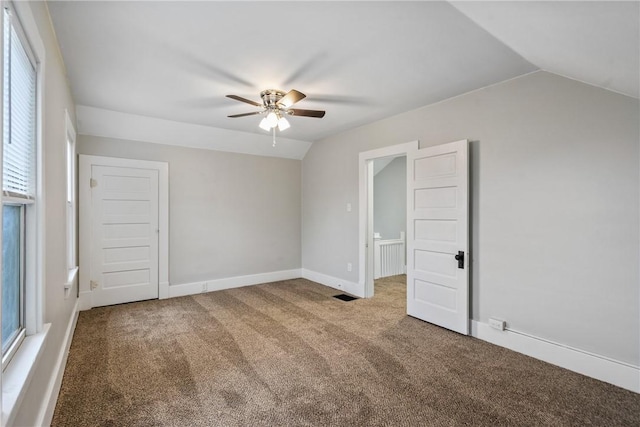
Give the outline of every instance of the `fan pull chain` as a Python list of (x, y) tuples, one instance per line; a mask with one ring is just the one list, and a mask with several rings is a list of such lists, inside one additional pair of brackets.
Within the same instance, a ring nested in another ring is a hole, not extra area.
[(273, 135), (273, 142), (272, 146), (275, 147), (276, 145), (276, 141), (275, 134), (276, 130), (274, 126), (272, 129)]

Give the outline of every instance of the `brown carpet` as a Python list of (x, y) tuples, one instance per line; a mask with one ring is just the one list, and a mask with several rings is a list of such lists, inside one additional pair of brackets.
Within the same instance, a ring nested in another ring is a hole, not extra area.
[(53, 426), (354, 426), (557, 425), (640, 426), (640, 395), (616, 387), (470, 337), (462, 336), (405, 315), (405, 276), (398, 276), (377, 281), (375, 298), (344, 302), (331, 297), (339, 292), (303, 279), (299, 279), (159, 301), (150, 301), (89, 310), (80, 314), (53, 420)]

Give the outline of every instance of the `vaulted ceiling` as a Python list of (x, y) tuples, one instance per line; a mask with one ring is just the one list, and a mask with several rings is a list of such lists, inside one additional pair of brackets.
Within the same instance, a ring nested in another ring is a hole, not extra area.
[(231, 119), (227, 115), (253, 111), (255, 107), (225, 98), (232, 93), (258, 102), (261, 90), (272, 88), (287, 91), (294, 88), (308, 95), (296, 107), (327, 110), (324, 119), (291, 117), (291, 127), (281, 135), (294, 140), (316, 141), (332, 134), (541, 69), (638, 98), (640, 13), (639, 2), (265, 2), (149, 2), (49, 1), (49, 8), (77, 105), (267, 136), (258, 126), (259, 116)]

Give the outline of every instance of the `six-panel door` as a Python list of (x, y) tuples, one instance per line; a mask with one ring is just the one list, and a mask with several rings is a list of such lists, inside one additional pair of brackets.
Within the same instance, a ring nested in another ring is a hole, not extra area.
[(91, 240), (91, 285), (93, 289), (93, 306), (101, 306), (127, 302), (158, 298), (158, 170), (92, 165), (91, 172), (91, 211), (92, 215)]
[[(407, 314), (463, 334), (469, 333), (468, 269), (468, 144), (466, 140), (417, 150), (407, 154), (407, 196), (408, 203), (407, 220)], [(465, 258), (461, 269), (456, 256), (460, 251)]]

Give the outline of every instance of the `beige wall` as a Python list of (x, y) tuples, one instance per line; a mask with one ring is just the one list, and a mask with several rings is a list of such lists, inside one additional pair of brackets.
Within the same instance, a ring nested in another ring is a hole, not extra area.
[(301, 161), (296, 160), (240, 154), (80, 135), (78, 139), (78, 153), (83, 154), (169, 162), (170, 284), (174, 285), (232, 277), (301, 268)]
[(74, 312), (77, 290), (73, 288), (68, 298), (64, 298), (64, 285), (67, 280), (66, 245), (66, 163), (65, 108), (69, 111), (71, 118), (75, 120), (74, 104), (66, 79), (64, 66), (50, 24), (49, 16), (45, 4), (41, 2), (31, 2), (30, 6), (46, 50), (45, 67), (45, 83), (43, 119), (43, 141), (45, 208), (44, 323), (51, 323), (46, 345), (37, 365), (31, 383), (27, 389), (15, 421), (15, 425), (32, 426), (39, 415), (51, 386), (67, 327)]
[[(472, 318), (485, 323), (490, 316), (505, 319), (512, 329), (637, 366), (640, 362), (639, 299), (639, 104), (638, 100), (544, 72), (538, 72), (332, 136), (314, 144), (303, 160), (303, 268), (358, 283), (358, 209), (346, 213), (345, 203), (358, 204), (358, 152), (420, 139), (421, 148), (464, 139), (471, 139)], [(353, 262), (353, 272), (347, 272), (344, 266)]]

